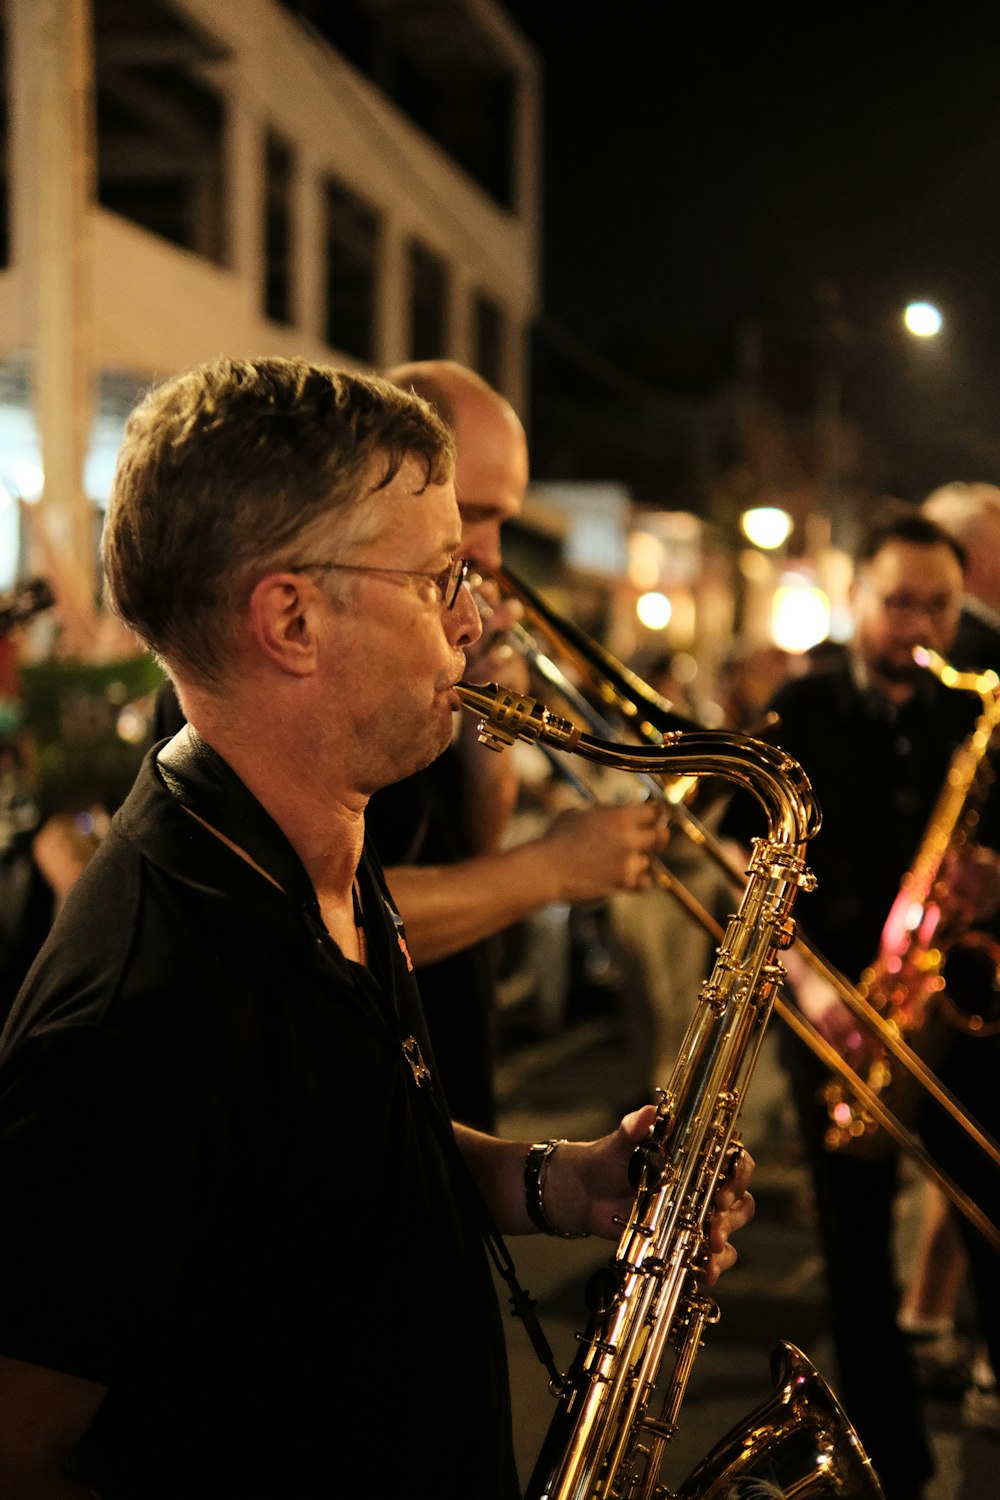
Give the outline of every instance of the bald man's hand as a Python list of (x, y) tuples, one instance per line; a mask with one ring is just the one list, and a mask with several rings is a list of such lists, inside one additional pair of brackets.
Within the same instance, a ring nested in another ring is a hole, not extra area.
[(618, 807), (595, 807), (565, 812), (556, 819), (538, 844), (546, 853), (557, 876), (560, 889), (559, 899), (569, 902), (598, 901), (618, 892), (645, 889), (651, 883), (650, 857), (665, 846), (667, 835), (660, 809), (652, 802)]

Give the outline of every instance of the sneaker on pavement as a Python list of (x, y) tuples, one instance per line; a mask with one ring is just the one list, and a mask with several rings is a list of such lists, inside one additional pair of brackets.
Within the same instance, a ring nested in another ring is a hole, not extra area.
[(971, 1384), (966, 1391), (962, 1403), (962, 1422), (967, 1428), (990, 1433), (1000, 1438), (1000, 1395), (995, 1387), (983, 1387)]
[(970, 1364), (971, 1352), (968, 1340), (956, 1335), (953, 1331), (934, 1334), (913, 1333), (904, 1330), (921, 1392), (932, 1399), (942, 1401), (959, 1401), (970, 1382)]

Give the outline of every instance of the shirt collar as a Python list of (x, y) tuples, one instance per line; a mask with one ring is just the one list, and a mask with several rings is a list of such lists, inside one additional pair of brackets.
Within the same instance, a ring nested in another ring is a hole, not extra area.
[(291, 899), (319, 919), (319, 909), (312, 883), (299, 857), (286, 835), (226, 762), (189, 723), (155, 754), (154, 772), (175, 802), (200, 818), (232, 842), (273, 879)]

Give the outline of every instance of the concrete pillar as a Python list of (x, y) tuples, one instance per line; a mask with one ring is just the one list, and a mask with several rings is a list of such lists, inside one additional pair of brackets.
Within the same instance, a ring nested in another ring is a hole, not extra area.
[(446, 348), (449, 356), (463, 364), (472, 366), (474, 357), (473, 290), (469, 277), (464, 268), (456, 258), (448, 261)]
[(92, 218), (96, 187), (92, 20), (89, 0), (15, 0), (25, 32), (36, 106), (33, 112), (34, 220), (27, 235), (33, 247), (29, 262), (37, 291), (34, 393), (45, 481), (41, 503), (43, 521), (50, 543), (71, 568), (83, 601), (95, 599), (96, 570), (94, 509), (84, 495), (83, 474), (93, 410), (93, 251)]
[(264, 133), (260, 117), (251, 103), (239, 65), (225, 63), (214, 76), (226, 95), (225, 180), (227, 219), (227, 263), (236, 276), (254, 289), (254, 307), (262, 307), (264, 279)]
[(318, 168), (300, 142), (296, 142), (293, 156), (292, 213), (292, 266), (291, 309), (293, 324), (318, 342), (325, 342), (323, 281), (324, 273), (323, 217), (320, 200), (320, 174)]
[(528, 377), (530, 328), (509, 306), (504, 308), (503, 327), (502, 368), (503, 375), (501, 386), (502, 391), (527, 426), (530, 394)]
[(375, 351), (377, 368), (384, 369), (410, 358), (409, 335), (409, 280), (407, 262), (408, 238), (397, 221), (387, 216), (383, 224), (380, 252), (376, 305)]

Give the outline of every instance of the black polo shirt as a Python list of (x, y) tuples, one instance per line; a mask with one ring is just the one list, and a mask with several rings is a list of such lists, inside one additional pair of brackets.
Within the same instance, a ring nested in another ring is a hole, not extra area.
[[(480, 1237), (476, 1194), (415, 1054), (429, 1055), (402, 932), (374, 860), (366, 853), (358, 873), (371, 965), (348, 962), (325, 932), (309, 877), (281, 831), (219, 757), (188, 728), (157, 756), (150, 754), (105, 843), (69, 899), (19, 998), (0, 1049), (0, 1352), (103, 1383), (111, 1389), (87, 1437), (81, 1471), (106, 1500), (301, 1499), (363, 1492), (506, 1497), (516, 1494), (502, 1334)], [(278, 883), (273, 885), (191, 816), (186, 805), (229, 837)]]

